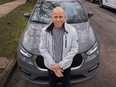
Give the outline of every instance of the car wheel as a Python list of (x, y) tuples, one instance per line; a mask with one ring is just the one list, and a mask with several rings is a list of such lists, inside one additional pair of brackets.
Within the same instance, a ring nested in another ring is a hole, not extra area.
[(104, 7), (103, 4), (102, 0), (99, 0), (99, 7), (103, 8)]

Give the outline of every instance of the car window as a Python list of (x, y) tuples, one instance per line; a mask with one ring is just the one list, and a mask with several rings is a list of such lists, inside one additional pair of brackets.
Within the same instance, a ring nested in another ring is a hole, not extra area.
[(67, 1), (65, 3), (58, 1), (60, 2), (54, 1), (51, 2), (47, 1), (43, 1), (41, 2), (40, 2), (36, 5), (31, 17), (30, 20), (34, 22), (45, 23), (49, 23), (51, 20), (51, 13), (53, 9), (57, 6), (61, 6), (65, 11), (66, 17), (67, 17), (66, 21), (69, 23), (77, 23), (86, 22), (87, 20), (86, 14), (85, 13), (80, 4), (80, 3), (77, 2)]

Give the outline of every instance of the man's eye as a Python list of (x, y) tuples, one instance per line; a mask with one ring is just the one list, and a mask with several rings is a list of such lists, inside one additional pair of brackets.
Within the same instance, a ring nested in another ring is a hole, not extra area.
[(64, 17), (62, 16), (54, 16), (55, 19), (59, 18), (62, 19)]
[(54, 18), (58, 18), (56, 15)]
[(61, 16), (59, 16), (59, 18), (64, 18)]

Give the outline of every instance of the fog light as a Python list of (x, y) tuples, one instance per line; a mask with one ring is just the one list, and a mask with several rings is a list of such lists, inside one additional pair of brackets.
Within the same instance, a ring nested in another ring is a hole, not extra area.
[(88, 70), (89, 73), (98, 68), (99, 64), (99, 63), (95, 65), (95, 66)]
[(20, 68), (21, 71), (29, 76), (31, 76), (31, 73), (28, 71), (22, 68)]

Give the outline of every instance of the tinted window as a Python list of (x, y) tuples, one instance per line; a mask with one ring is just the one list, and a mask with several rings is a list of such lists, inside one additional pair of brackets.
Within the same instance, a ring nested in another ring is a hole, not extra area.
[(43, 23), (49, 23), (51, 20), (51, 13), (54, 7), (59, 6), (61, 6), (65, 11), (66, 16), (67, 18), (67, 22), (70, 23), (77, 23), (86, 22), (87, 20), (87, 19), (86, 15), (81, 6), (78, 2), (68, 2), (68, 1), (64, 3), (62, 2), (56, 2), (58, 1), (52, 2), (45, 1), (43, 2), (39, 2), (36, 6), (34, 11), (31, 17), (31, 21)]

